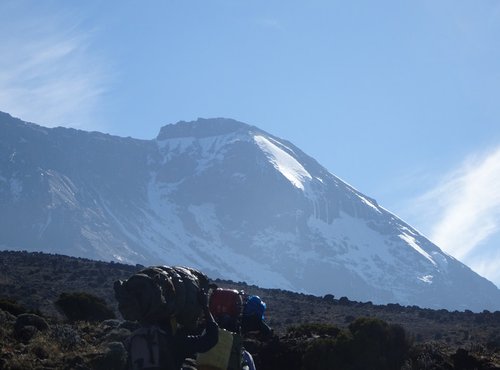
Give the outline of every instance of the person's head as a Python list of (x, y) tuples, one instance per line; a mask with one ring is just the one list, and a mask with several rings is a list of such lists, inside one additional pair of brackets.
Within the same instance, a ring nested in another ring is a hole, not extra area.
[(249, 296), (245, 304), (243, 311), (243, 316), (257, 316), (261, 319), (263, 320), (264, 318), (264, 314), (266, 309), (266, 305), (264, 301), (258, 296), (256, 295), (252, 295), (254, 296)]
[(215, 316), (215, 320), (219, 326), (219, 327), (232, 332), (237, 333), (240, 331), (240, 324), (238, 320), (233, 317), (229, 315), (220, 315), (216, 317)]

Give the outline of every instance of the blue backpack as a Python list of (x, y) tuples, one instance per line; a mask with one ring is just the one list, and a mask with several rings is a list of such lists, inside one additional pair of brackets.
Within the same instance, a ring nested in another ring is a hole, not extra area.
[(253, 295), (252, 295), (248, 297), (243, 310), (243, 316), (257, 316), (264, 320), (264, 313), (266, 309), (266, 305), (259, 296)]

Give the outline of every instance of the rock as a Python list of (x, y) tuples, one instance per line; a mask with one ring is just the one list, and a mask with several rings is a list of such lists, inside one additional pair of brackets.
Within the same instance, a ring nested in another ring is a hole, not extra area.
[(14, 315), (7, 311), (0, 309), (0, 322), (7, 323), (13, 323), (15, 322), (16, 318)]
[(114, 328), (118, 328), (123, 323), (119, 320), (115, 319), (107, 319), (109, 320), (105, 320), (100, 324), (103, 326)]
[(37, 315), (25, 313), (26, 314), (20, 314), (17, 318), (14, 325), (14, 334), (18, 339), (24, 343), (29, 342), (38, 331), (46, 331), (49, 327), (48, 323), (41, 317)]
[(26, 313), (18, 316), (14, 326), (15, 333), (16, 332), (27, 326), (32, 326), (41, 331), (47, 330), (49, 327), (48, 323), (41, 317), (37, 315), (33, 314)]

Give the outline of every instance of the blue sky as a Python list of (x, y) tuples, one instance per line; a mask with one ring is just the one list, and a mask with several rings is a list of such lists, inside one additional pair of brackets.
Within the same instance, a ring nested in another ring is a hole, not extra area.
[(203, 117), (228, 117), (252, 124), (294, 143), (332, 172), (411, 224), (439, 246), (500, 286), (500, 11), (500, 0), (336, 1), (243, 1), (235, 0), (187, 1), (39, 1), (5, 0), (0, 3), (0, 109), (18, 117), (47, 126), (66, 126), (146, 139), (154, 138), (163, 124)]

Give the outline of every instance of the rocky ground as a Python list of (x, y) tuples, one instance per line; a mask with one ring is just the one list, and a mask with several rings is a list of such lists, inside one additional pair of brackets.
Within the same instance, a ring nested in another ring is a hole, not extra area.
[[(384, 305), (349, 301), (346, 297), (325, 296), (318, 297), (279, 290), (263, 289), (243, 283), (215, 280), (219, 286), (233, 288), (261, 296), (267, 304), (267, 321), (274, 329), (276, 335), (265, 341), (255, 338), (247, 338), (246, 347), (254, 356), (259, 369), (500, 369), (500, 311), (478, 313), (423, 309), (416, 307), (404, 307), (396, 304)], [(122, 342), (135, 327), (134, 323), (121, 320), (116, 308), (112, 287), (115, 280), (127, 278), (141, 267), (36, 253), (2, 251), (0, 257), (0, 369), (119, 369), (123, 367), (125, 354)], [(62, 293), (85, 292), (102, 299), (117, 317), (93, 321), (69, 321), (54, 304)]]

